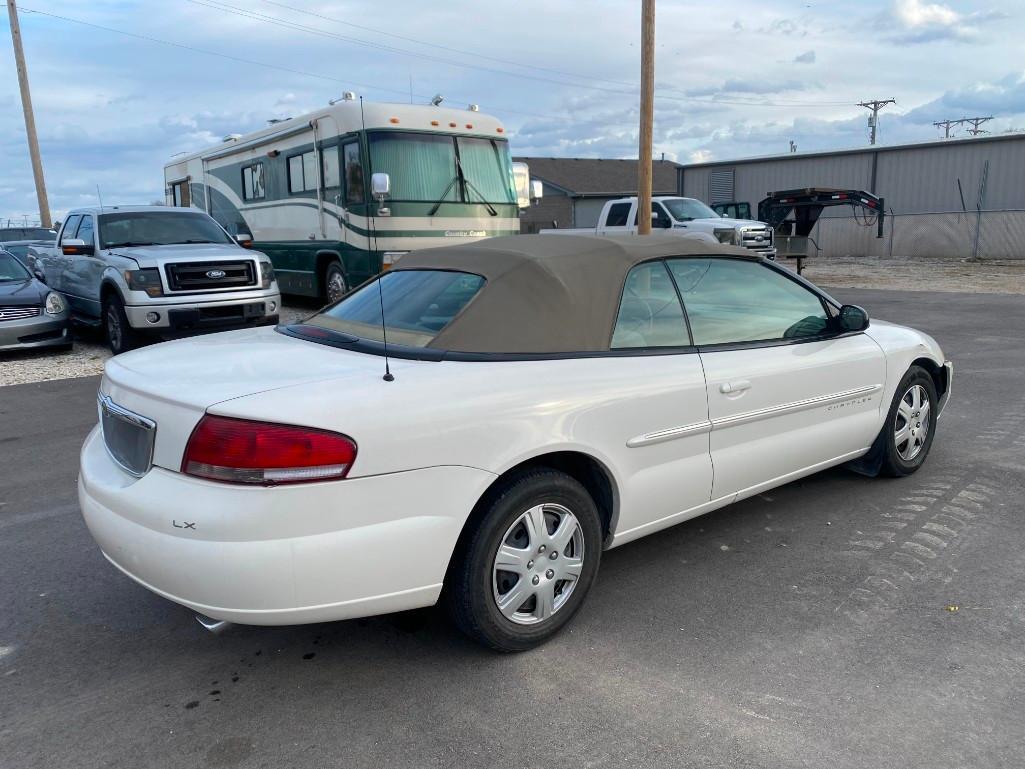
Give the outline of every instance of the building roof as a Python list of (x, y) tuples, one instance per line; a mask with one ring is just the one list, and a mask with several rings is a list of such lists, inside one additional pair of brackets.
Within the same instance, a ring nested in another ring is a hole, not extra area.
[(465, 245), (424, 249), (407, 254), (391, 271), (434, 269), (449, 270), (482, 275), (487, 281), (479, 293), (427, 346), (433, 349), (467, 353), (539, 355), (608, 351), (628, 271), (639, 262), (667, 257), (729, 256), (751, 260), (761, 258), (747, 249), (723, 246), (662, 233), (645, 236), (623, 236), (604, 238), (580, 235), (523, 235), (489, 239)]
[(719, 160), (714, 160), (678, 165), (684, 169), (699, 168), (762, 162), (795, 160), (855, 154), (881, 153), (911, 149), (940, 149), (985, 142), (1025, 140), (1025, 133), (1006, 133), (996, 135), (942, 138), (921, 142), (886, 145), (875, 145), (808, 152), (792, 152)]
[[(529, 163), (531, 176), (561, 189), (574, 196), (606, 196), (617, 197), (637, 194), (638, 161), (633, 159), (550, 158), (534, 157), (518, 157), (514, 160)], [(653, 194), (675, 194), (677, 190), (677, 169), (680, 165), (672, 161), (656, 160), (653, 164)]]

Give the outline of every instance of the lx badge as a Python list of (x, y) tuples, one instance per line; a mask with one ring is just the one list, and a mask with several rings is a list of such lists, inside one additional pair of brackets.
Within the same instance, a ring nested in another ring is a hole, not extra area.
[(171, 520), (174, 527), (184, 529), (190, 529), (195, 530), (196, 525), (195, 522), (185, 522), (179, 523), (175, 520)]

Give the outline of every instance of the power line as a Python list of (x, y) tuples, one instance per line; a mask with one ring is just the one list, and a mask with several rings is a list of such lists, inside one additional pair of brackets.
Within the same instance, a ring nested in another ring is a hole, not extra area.
[(966, 130), (973, 136), (989, 132), (980, 128), (981, 125), (994, 119), (993, 115), (986, 117), (982, 117), (964, 118), (961, 122), (972, 125)]
[(964, 121), (961, 120), (946, 120), (942, 121), (933, 122), (933, 125), (939, 128), (943, 128), (945, 133), (944, 138), (949, 139), (951, 135), (951, 129), (959, 125)]
[[(338, 78), (326, 75), (245, 58), (140, 34), (23, 6), (18, 7), (24, 13), (32, 13), (67, 22), (105, 31), (149, 42), (156, 43), (194, 52), (217, 57), (232, 61), (319, 79), (336, 83), (389, 93), (408, 95), (408, 90), (400, 90)], [(510, 109), (495, 105), (494, 110), (534, 117), (547, 118), (554, 117), (550, 114), (542, 114)], [(416, 95), (426, 100), (429, 96), (421, 94)]]
[[(624, 90), (573, 82), (462, 62), (352, 37), (308, 26), (230, 4), (221, 0), (185, 0), (190, 3), (226, 13), (317, 36), (330, 38), (360, 46), (462, 68), (557, 85), (632, 97), (637, 94), (632, 90)], [(746, 100), (715, 97), (708, 98), (669, 95), (663, 91), (656, 94), (656, 98), (675, 101), (755, 107), (799, 107), (854, 106), (851, 102), (835, 101), (825, 102), (821, 101), (809, 102), (777, 99), (769, 100)], [(327, 20), (336, 20), (310, 12), (314, 16)], [(634, 84), (622, 83), (631, 88), (637, 88)]]
[(896, 104), (895, 99), (891, 99), (860, 102), (857, 105), (872, 110), (872, 116), (869, 121), (870, 129), (870, 144), (875, 146), (878, 132), (878, 113), (881, 108), (889, 104)]

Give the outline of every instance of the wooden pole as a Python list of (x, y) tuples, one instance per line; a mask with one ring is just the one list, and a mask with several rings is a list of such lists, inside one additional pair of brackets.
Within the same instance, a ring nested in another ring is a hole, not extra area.
[(39, 148), (22, 43), (22, 39), (15, 0), (7, 0), (7, 5), (25, 123), (38, 203), (41, 227), (50, 228), (52, 224)]
[(642, 0), (641, 86), (638, 167), (638, 235), (651, 234), (652, 164), (653, 146), (654, 51), (655, 29), (655, 0)]

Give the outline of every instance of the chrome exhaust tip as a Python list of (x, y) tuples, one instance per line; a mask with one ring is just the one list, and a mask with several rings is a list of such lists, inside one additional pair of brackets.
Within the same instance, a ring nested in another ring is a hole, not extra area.
[(233, 624), (225, 620), (218, 620), (202, 615), (196, 614), (196, 621), (205, 629), (217, 636)]

